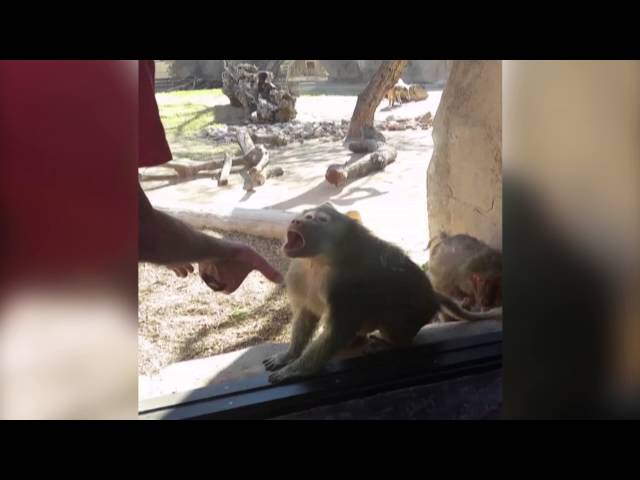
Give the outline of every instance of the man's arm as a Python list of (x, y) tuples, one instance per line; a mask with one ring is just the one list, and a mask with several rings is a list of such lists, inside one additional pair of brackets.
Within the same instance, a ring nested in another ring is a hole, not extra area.
[[(282, 275), (260, 255), (247, 245), (240, 243), (217, 239), (198, 231), (181, 221), (153, 208), (139, 184), (139, 261), (167, 265), (200, 263), (200, 276), (214, 290), (230, 293), (236, 290), (251, 271), (258, 270), (269, 280), (276, 283), (283, 282)], [(186, 276), (186, 271), (180, 276)]]
[(228, 258), (232, 253), (232, 249), (236, 244), (209, 236), (194, 229), (185, 223), (165, 213), (153, 208), (139, 184), (138, 188), (139, 206), (139, 261), (167, 265), (181, 263), (187, 263)]

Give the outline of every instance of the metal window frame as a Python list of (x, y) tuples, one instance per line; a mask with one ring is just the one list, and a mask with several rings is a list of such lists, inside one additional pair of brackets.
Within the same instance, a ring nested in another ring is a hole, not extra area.
[(153, 420), (220, 419), (242, 419), (251, 420), (268, 419), (294, 413), (324, 405), (408, 387), (433, 383), (502, 368), (502, 331), (445, 340), (435, 343), (419, 344), (406, 349), (383, 352), (373, 355), (332, 362), (322, 374), (293, 383), (273, 385), (268, 382), (266, 373), (240, 380), (145, 400), (139, 404), (139, 419)]

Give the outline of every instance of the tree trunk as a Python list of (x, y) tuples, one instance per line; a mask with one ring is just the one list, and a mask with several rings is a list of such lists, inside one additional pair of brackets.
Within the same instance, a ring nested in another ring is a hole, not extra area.
[(349, 131), (347, 137), (347, 141), (363, 138), (363, 127), (366, 126), (373, 128), (374, 117), (375, 111), (387, 92), (397, 83), (409, 60), (385, 60), (373, 76), (365, 89), (358, 97), (356, 105), (351, 120)]

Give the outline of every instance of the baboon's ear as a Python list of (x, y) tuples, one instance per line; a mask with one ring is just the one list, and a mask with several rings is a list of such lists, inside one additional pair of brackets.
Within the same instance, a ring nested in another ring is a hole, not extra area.
[(362, 224), (362, 219), (360, 213), (357, 211), (354, 210), (346, 212), (346, 216), (347, 216), (352, 219), (358, 223)]

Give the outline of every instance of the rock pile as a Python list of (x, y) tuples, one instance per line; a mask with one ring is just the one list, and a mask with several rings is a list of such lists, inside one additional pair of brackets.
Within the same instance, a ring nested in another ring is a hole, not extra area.
[[(239, 129), (246, 129), (255, 143), (267, 143), (272, 146), (282, 146), (294, 142), (302, 142), (313, 139), (324, 139), (328, 141), (341, 141), (346, 137), (349, 127), (349, 120), (304, 122), (296, 120), (284, 123), (264, 124), (255, 124), (251, 123), (241, 126), (225, 125), (205, 127), (202, 133), (218, 144), (235, 143)], [(430, 112), (422, 116), (414, 118), (397, 118), (390, 116), (382, 121), (375, 122), (376, 129), (383, 131), (417, 130), (421, 129), (425, 130), (432, 127), (432, 117)]]

